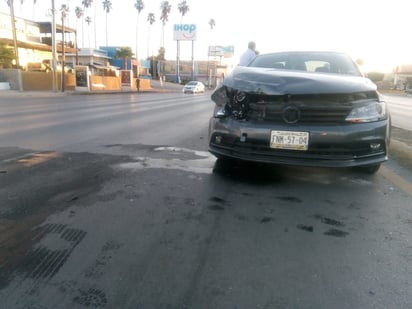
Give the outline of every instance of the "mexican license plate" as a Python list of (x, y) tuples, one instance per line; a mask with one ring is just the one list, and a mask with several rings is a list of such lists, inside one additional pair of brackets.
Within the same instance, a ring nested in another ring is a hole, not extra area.
[(270, 147), (272, 148), (279, 149), (300, 150), (304, 151), (308, 149), (309, 137), (309, 132), (287, 131), (271, 131)]

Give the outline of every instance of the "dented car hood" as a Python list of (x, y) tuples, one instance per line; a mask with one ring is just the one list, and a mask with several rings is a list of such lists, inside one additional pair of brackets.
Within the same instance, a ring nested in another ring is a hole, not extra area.
[(219, 105), (227, 102), (221, 102), (224, 97), (221, 92), (231, 89), (253, 94), (276, 95), (285, 95), (292, 94), (296, 95), (307, 94), (337, 94), (376, 91), (377, 87), (370, 79), (362, 76), (358, 76), (335, 74), (315, 73), (300, 71), (291, 71), (265, 68), (243, 67), (238, 66), (232, 72), (216, 90), (212, 95), (212, 100)]

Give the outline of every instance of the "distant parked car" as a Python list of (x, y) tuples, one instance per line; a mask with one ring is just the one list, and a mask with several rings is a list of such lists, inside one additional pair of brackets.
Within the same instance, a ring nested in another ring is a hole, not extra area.
[(250, 161), (289, 165), (328, 167), (355, 167), (370, 173), (376, 172), (381, 164), (387, 160), (391, 126), (389, 112), (386, 104), (371, 80), (363, 76), (358, 67), (347, 55), (335, 52), (283, 52), (259, 55), (246, 67), (237, 66), (211, 96), (216, 105), (209, 127), (209, 151), (219, 158), (229, 158)]
[(201, 93), (205, 92), (205, 86), (202, 82), (196, 81), (190, 81), (182, 88), (183, 93), (196, 93), (201, 92)]

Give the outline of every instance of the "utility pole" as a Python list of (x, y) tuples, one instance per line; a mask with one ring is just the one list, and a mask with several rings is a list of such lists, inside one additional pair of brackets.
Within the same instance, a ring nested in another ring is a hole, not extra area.
[(61, 71), (62, 69), (61, 76), (61, 89), (63, 93), (65, 90), (65, 19), (67, 15), (68, 11), (68, 7), (66, 5), (62, 5), (61, 9), (62, 29), (62, 52)]
[(177, 51), (176, 68), (176, 83), (180, 84), (180, 42), (181, 41), (177, 40)]
[(194, 40), (192, 40), (192, 60), (191, 58), (192, 62), (191, 75), (191, 80), (195, 80), (194, 75), (195, 68), (194, 55)]
[(56, 42), (56, 31), (55, 12), (56, 12), (55, 7), (55, 0), (52, 0), (52, 49), (52, 64), (53, 76), (52, 80), (53, 84), (53, 91), (57, 91), (57, 61)]
[(9, 3), (10, 7), (10, 11), (12, 30), (13, 36), (14, 50), (16, 65), (17, 68), (19, 68), (19, 58), (17, 40), (16, 27), (15, 23), (14, 6), (14, 0), (10, 0)]

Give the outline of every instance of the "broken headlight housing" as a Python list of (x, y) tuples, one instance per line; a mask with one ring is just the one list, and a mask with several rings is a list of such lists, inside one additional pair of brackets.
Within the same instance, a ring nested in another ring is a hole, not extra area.
[(371, 101), (355, 104), (351, 111), (345, 120), (349, 122), (357, 123), (361, 123), (378, 121), (387, 119), (387, 115), (386, 104), (384, 101), (377, 101), (373, 100), (375, 101)]
[(247, 117), (247, 113), (249, 109), (249, 102), (248, 95), (244, 92), (234, 89), (223, 86), (217, 91), (212, 95), (212, 99), (220, 108), (215, 111), (215, 118), (223, 118), (227, 116), (231, 116), (236, 119), (244, 119)]

